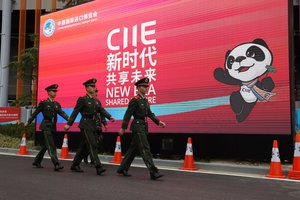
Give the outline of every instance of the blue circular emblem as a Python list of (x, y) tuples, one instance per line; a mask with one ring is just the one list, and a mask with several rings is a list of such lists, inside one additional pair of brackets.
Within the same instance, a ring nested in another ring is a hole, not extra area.
[(44, 24), (43, 28), (43, 32), (46, 37), (48, 37), (52, 36), (55, 30), (55, 21), (51, 19), (48, 19)]

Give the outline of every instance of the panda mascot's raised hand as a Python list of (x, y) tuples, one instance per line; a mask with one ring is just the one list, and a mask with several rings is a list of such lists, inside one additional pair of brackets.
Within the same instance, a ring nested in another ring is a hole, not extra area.
[(251, 112), (257, 101), (267, 101), (276, 94), (271, 91), (276, 87), (271, 77), (268, 76), (268, 72), (277, 72), (271, 65), (273, 60), (272, 53), (263, 39), (255, 39), (253, 42), (245, 43), (239, 45), (226, 53), (224, 68), (218, 68), (214, 70), (214, 75), (215, 79), (225, 84), (232, 85), (240, 85), (240, 90), (233, 92), (230, 96), (230, 104), (232, 109), (236, 114), (236, 120), (239, 122), (243, 122)]

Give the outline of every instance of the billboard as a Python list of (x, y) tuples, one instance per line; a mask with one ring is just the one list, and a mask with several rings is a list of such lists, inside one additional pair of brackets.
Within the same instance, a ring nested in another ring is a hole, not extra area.
[(0, 125), (15, 124), (20, 122), (20, 108), (1, 107), (0, 108)]
[[(105, 108), (118, 120), (114, 123), (109, 123), (109, 131), (118, 131), (121, 126), (121, 122), (129, 102), (137, 93), (134, 83), (142, 77), (148, 77), (150, 81), (147, 97), (153, 112), (163, 121), (167, 123), (167, 128), (161, 129), (150, 123), (150, 132), (169, 133), (226, 133), (249, 134), (290, 134), (291, 130), (288, 28), (288, 0), (256, 0), (252, 1), (244, 0), (196, 0), (139, 0), (135, 1), (123, 0), (118, 1), (98, 0), (86, 4), (43, 16), (41, 20), (38, 84), (38, 101), (48, 97), (43, 88), (56, 82), (59, 86), (57, 100), (68, 114), (71, 113), (78, 97), (85, 95), (85, 89), (82, 83), (91, 78), (96, 78), (99, 91), (99, 98)], [(79, 115), (70, 131), (78, 131)], [(65, 121), (59, 119), (58, 130), (62, 132)], [(36, 121), (40, 124), (41, 114)]]

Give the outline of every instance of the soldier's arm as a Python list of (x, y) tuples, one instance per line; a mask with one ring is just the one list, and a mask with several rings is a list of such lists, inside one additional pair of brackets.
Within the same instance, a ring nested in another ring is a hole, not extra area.
[(43, 101), (40, 101), (39, 105), (38, 106), (29, 119), (27, 123), (29, 124), (33, 123), (32, 122), (36, 117), (42, 110), (43, 106)]
[(107, 122), (105, 118), (103, 117), (101, 118), (101, 122), (105, 127), (107, 124)]
[(72, 125), (74, 122), (78, 114), (82, 109), (84, 107), (84, 103), (85, 99), (83, 97), (79, 97), (79, 99), (78, 99), (75, 107), (67, 123), (67, 125), (72, 126)]
[(128, 107), (123, 118), (122, 127), (122, 129), (126, 130), (128, 126), (130, 119), (134, 112), (136, 108), (137, 104), (137, 101), (134, 97), (129, 103)]
[(67, 122), (69, 120), (69, 116), (63, 111), (60, 104), (58, 103), (57, 102), (58, 106), (57, 104), (58, 108), (57, 111), (59, 115), (65, 119)]
[(159, 125), (159, 121), (160, 121), (151, 110), (150, 107), (149, 103), (148, 106), (148, 116), (155, 124)]

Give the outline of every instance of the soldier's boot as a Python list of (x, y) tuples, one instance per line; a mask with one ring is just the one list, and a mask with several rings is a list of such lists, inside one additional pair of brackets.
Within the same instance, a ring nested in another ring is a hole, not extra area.
[(128, 173), (128, 170), (123, 169), (119, 169), (118, 168), (117, 173), (126, 177), (130, 177), (132, 175)]
[(151, 180), (156, 180), (164, 176), (158, 172), (150, 172), (150, 176)]
[(72, 164), (72, 165), (70, 169), (71, 171), (78, 172), (83, 172), (83, 170), (77, 165)]
[(84, 163), (87, 164), (88, 164), (88, 156), (85, 156), (84, 159)]
[(104, 169), (102, 165), (98, 165), (97, 167), (96, 165), (96, 171), (97, 175), (101, 175), (102, 173), (106, 171), (106, 169)]
[(54, 167), (55, 172), (56, 171), (59, 171), (63, 169), (64, 168), (60, 163), (56, 163)]
[(36, 162), (34, 162), (31, 164), (37, 168), (43, 168), (43, 167), (40, 163)]
[(93, 159), (91, 158), (90, 166), (91, 164), (91, 166), (95, 166), (95, 163)]

